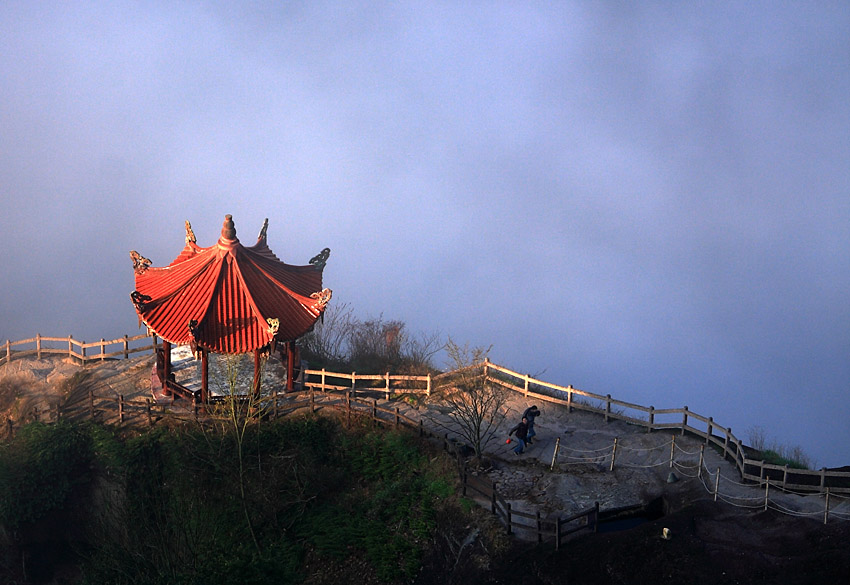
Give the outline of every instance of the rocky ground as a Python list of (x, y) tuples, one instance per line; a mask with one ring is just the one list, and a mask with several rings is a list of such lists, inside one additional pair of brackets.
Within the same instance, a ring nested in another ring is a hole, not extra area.
[[(813, 583), (850, 575), (850, 501), (835, 496), (830, 503), (831, 519), (823, 523), (824, 498), (772, 492), (768, 511), (764, 510), (764, 491), (756, 486), (742, 486), (734, 466), (695, 438), (667, 433), (646, 433), (645, 429), (617, 421), (605, 422), (600, 416), (537, 402), (543, 413), (537, 420), (537, 441), (518, 457), (504, 441), (506, 429), (488, 445), (484, 473), (497, 483), (497, 488), (519, 511), (540, 511), (543, 516), (564, 516), (599, 502), (603, 511), (661, 501), (661, 516), (625, 530), (575, 536), (557, 553), (551, 544), (537, 545), (534, 535), (517, 533), (515, 553), (504, 563), (494, 563), (486, 579), (493, 583)], [(0, 367), (0, 417), (17, 421), (52, 416), (57, 404), (67, 405), (87, 400), (87, 388), (128, 398), (150, 398), (152, 355), (126, 360), (108, 361), (82, 368), (66, 359), (19, 359)], [(433, 404), (397, 403), (410, 418), (420, 417), (430, 425), (446, 425), (445, 414)], [(509, 420), (516, 419), (529, 403), (519, 394), (510, 400)], [(616, 438), (618, 448), (613, 471), (609, 459)], [(670, 539), (662, 538), (662, 528), (668, 528)], [(719, 497), (715, 501), (713, 490), (716, 484)], [(706, 464), (698, 474), (700, 459)]]

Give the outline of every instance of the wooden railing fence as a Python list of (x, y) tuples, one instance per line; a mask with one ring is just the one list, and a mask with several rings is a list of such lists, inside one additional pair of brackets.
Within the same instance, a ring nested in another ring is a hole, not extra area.
[[(23, 357), (36, 356), (39, 360), (45, 355), (61, 355), (78, 360), (82, 363), (117, 358), (128, 359), (130, 355), (140, 352), (152, 352), (156, 350), (158, 344), (156, 335), (146, 333), (130, 337), (125, 335), (121, 338), (110, 340), (101, 339), (96, 342), (88, 343), (74, 339), (71, 335), (64, 337), (49, 337), (38, 334), (33, 338), (16, 341), (6, 340), (0, 360), (0, 365)], [(88, 352), (92, 348), (98, 348), (100, 352), (93, 354)], [(112, 346), (118, 347), (112, 351)]]
[(723, 427), (710, 418), (689, 410), (687, 406), (679, 409), (657, 409), (615, 399), (609, 395), (600, 395), (567, 386), (562, 386), (542, 381), (486, 361), (481, 366), (486, 380), (532, 399), (559, 405), (571, 410), (581, 410), (602, 415), (606, 422), (616, 419), (635, 425), (645, 427), (647, 432), (662, 430), (674, 430), (703, 438), (706, 446), (712, 446), (726, 459), (735, 464), (743, 480), (763, 485), (768, 481), (789, 490), (824, 493), (828, 490), (834, 493), (850, 493), (850, 472), (841, 471), (797, 469), (768, 463), (762, 460), (750, 459), (741, 440), (734, 435), (731, 428)]
[(432, 378), (430, 374), (426, 376), (379, 374), (366, 374), (329, 372), (324, 369), (320, 370), (305, 369), (303, 387), (309, 390), (317, 390), (323, 392), (344, 391), (351, 390), (356, 397), (358, 391), (383, 393), (385, 398), (389, 400), (391, 396), (403, 394), (422, 394), (428, 396), (432, 393)]
[[(543, 518), (538, 510), (533, 514), (513, 509), (511, 505), (497, 490), (495, 482), (469, 472), (457, 443), (446, 435), (439, 437), (425, 428), (422, 419), (415, 420), (401, 413), (398, 407), (390, 408), (379, 404), (377, 399), (356, 396), (357, 390), (348, 388), (334, 389), (331, 384), (316, 385), (297, 395), (274, 392), (262, 398), (259, 403), (264, 418), (274, 419), (296, 410), (307, 408), (312, 412), (324, 407), (340, 412), (349, 427), (356, 420), (367, 420), (382, 426), (411, 430), (421, 437), (440, 439), (444, 450), (456, 457), (463, 495), (471, 497), (477, 496), (486, 498), (491, 511), (506, 528), (509, 535), (521, 529), (536, 534), (538, 542), (553, 541), (557, 550), (562, 545), (566, 536), (580, 530), (596, 531), (599, 515), (598, 503), (592, 508), (565, 518)], [(130, 400), (121, 395), (104, 395), (89, 391), (86, 399), (70, 407), (57, 404), (52, 412), (33, 412), (33, 420), (51, 422), (60, 420), (86, 418), (119, 425), (144, 425), (152, 427), (164, 418), (173, 422), (224, 421), (227, 416), (217, 416), (214, 408), (204, 408), (193, 402), (190, 408), (176, 409), (167, 404), (158, 404), (149, 398)], [(6, 436), (12, 436), (16, 429), (12, 419), (6, 421)], [(330, 377), (348, 377), (335, 373), (325, 373)], [(367, 382), (374, 377), (363, 377)]]
[[(834, 493), (850, 493), (850, 472), (841, 471), (796, 469), (749, 458), (742, 442), (726, 427), (685, 407), (674, 409), (657, 409), (653, 406), (648, 407), (577, 389), (570, 385), (563, 386), (543, 381), (486, 361), (467, 369), (481, 368), (485, 380), (534, 399), (602, 415), (606, 421), (614, 419), (645, 427), (647, 431), (674, 430), (698, 436), (735, 464), (743, 480), (764, 484), (769, 481), (786, 489), (824, 493), (829, 489)], [(66, 355), (83, 363), (116, 358), (128, 359), (131, 354), (142, 352), (155, 352), (159, 346), (156, 334), (146, 334), (87, 343), (68, 337), (49, 337), (38, 335), (33, 338), (12, 342), (7, 339), (0, 366), (16, 358), (34, 355), (40, 359), (44, 355)], [(431, 395), (439, 386), (450, 382), (453, 372), (436, 376), (404, 376), (380, 374), (341, 373), (307, 369), (305, 373), (304, 390), (329, 392), (351, 390), (356, 398), (358, 393), (382, 393), (386, 399), (399, 394), (418, 394)], [(197, 397), (187, 390), (183, 396), (196, 402)], [(98, 348), (97, 354), (87, 351), (93, 348)]]
[[(581, 530), (597, 531), (599, 520), (599, 505), (597, 501), (594, 506), (567, 517), (543, 518), (538, 509), (534, 514), (513, 509), (511, 504), (498, 492), (496, 483), (486, 477), (470, 472), (457, 442), (451, 440), (447, 434), (442, 436), (443, 449), (455, 456), (457, 461), (457, 468), (462, 488), (462, 495), (483, 498), (489, 505), (490, 510), (504, 525), (508, 534), (512, 534), (517, 530), (525, 531), (535, 534), (538, 542), (553, 540), (556, 550), (560, 548), (568, 535)], [(400, 413), (398, 408), (389, 409), (378, 405), (377, 400), (356, 398), (353, 391), (346, 389), (344, 401), (329, 399), (331, 400), (316, 401), (315, 392), (311, 391), (309, 401), (302, 406), (309, 404), (312, 411), (319, 404), (344, 412), (347, 424), (351, 423), (352, 417), (360, 417), (382, 425), (413, 430), (421, 437), (432, 438), (436, 436), (424, 427), (422, 419), (414, 420)]]
[(539, 509), (532, 513), (514, 509), (511, 504), (498, 492), (496, 483), (485, 476), (475, 475), (468, 470), (464, 462), (460, 462), (459, 467), (463, 496), (475, 495), (489, 503), (490, 511), (497, 516), (506, 529), (508, 534), (513, 534), (518, 530), (535, 535), (539, 543), (546, 541), (553, 541), (557, 551), (567, 536), (578, 531), (585, 530), (596, 532), (599, 524), (599, 503), (597, 502), (591, 507), (566, 517), (543, 518)]

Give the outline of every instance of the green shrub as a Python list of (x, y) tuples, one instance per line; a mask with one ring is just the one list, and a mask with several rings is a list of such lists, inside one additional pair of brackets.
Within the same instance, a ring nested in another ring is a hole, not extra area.
[(0, 523), (9, 528), (16, 528), (25, 523), (30, 523), (40, 519), (50, 512), (64, 507), (75, 488), (84, 489), (90, 480), (89, 467), (92, 457), (92, 441), (83, 427), (64, 422), (50, 425), (36, 422), (25, 425), (14, 438), (0, 453)]
[(790, 468), (797, 469), (808, 469), (808, 466), (804, 463), (796, 459), (787, 457), (771, 449), (767, 449), (762, 451), (761, 452), (761, 457), (764, 462), (770, 464), (782, 466), (786, 465)]

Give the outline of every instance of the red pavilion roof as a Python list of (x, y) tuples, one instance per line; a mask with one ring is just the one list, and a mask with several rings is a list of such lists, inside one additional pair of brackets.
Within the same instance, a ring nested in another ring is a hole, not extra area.
[(246, 247), (239, 242), (231, 216), (227, 214), (218, 243), (205, 249), (197, 246), (190, 224), (186, 221), (186, 245), (174, 261), (166, 267), (158, 268), (150, 267), (151, 262), (134, 251), (129, 252), (134, 263), (136, 289), (131, 296), (141, 322), (163, 339), (176, 344), (195, 343), (214, 352), (232, 354), (249, 352), (267, 345), (274, 339), (281, 341), (294, 340), (310, 330), (325, 308), (331, 296), (331, 290), (322, 288), (322, 272), (330, 251), (326, 248), (305, 266), (293, 266), (281, 262), (269, 248), (266, 241), (267, 219), (254, 246)]

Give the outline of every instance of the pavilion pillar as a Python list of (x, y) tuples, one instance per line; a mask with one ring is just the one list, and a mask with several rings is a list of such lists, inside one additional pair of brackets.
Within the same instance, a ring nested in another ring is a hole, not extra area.
[(261, 380), (260, 371), (260, 366), (261, 362), (260, 355), (260, 349), (254, 349), (254, 367), (253, 390), (254, 396), (258, 398), (260, 391)]
[(171, 374), (171, 342), (163, 339), (162, 345), (163, 349), (163, 378), (162, 383), (164, 395), (169, 396), (171, 393), (168, 384)]
[(286, 391), (290, 392), (294, 391), (294, 374), (295, 370), (294, 363), (295, 358), (294, 341), (286, 341), (287, 359), (287, 374)]
[(202, 404), (206, 405), (208, 401), (209, 377), (209, 351), (205, 348), (201, 348), (201, 400)]

